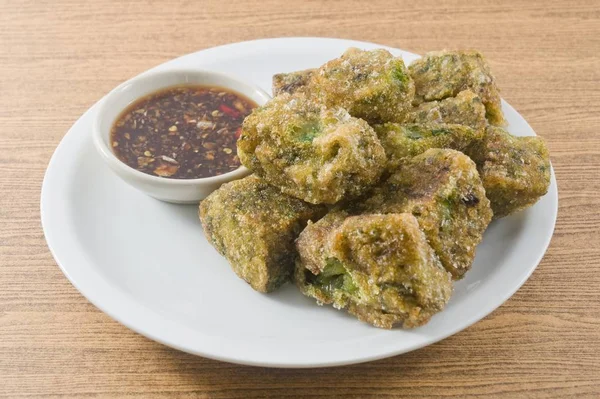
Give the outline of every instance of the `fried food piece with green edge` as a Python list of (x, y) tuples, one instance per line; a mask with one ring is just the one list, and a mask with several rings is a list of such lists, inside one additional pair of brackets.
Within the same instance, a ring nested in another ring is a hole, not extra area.
[(483, 234), (492, 218), (492, 211), (475, 164), (469, 157), (462, 153), (451, 149), (429, 149), (406, 163), (385, 181), (371, 192), (369, 197), (353, 205), (354, 213), (410, 213), (415, 216), (429, 243), (436, 253), (445, 269), (456, 279), (461, 278), (470, 268), (474, 259), (476, 246), (481, 242)]
[(469, 148), (473, 143), (481, 138), (483, 134), (483, 130), (474, 130), (468, 126), (456, 124), (407, 124), (386, 123), (386, 124), (373, 126), (386, 153), (387, 160), (387, 171), (393, 172), (405, 163), (415, 156), (420, 154), (431, 148), (448, 148), (458, 150), (463, 152)]
[(411, 106), (415, 91), (414, 84), (402, 59), (394, 56), (386, 50), (382, 49), (367, 51), (354, 48), (349, 48), (340, 58), (334, 59), (321, 66), (314, 74), (308, 88), (318, 100), (330, 107), (341, 107), (347, 109), (352, 116), (363, 119), (371, 123), (398, 122), (404, 120)]
[(485, 107), (480, 98), (476, 94), (469, 90), (464, 90), (454, 97), (450, 97), (443, 100), (424, 102), (412, 110), (407, 122), (418, 123), (439, 123), (460, 124), (468, 126), (476, 130), (484, 130), (487, 124)]
[(363, 120), (351, 117), (343, 108), (327, 108), (301, 95), (282, 94), (268, 102), (265, 106), (257, 108), (244, 121), (241, 135), (238, 141), (238, 154), (242, 163), (268, 182), (287, 194), (311, 203), (323, 203), (332, 204), (342, 200), (361, 195), (377, 182), (385, 166), (385, 153), (373, 129)]
[(442, 100), (449, 97), (454, 97), (464, 90), (471, 90), (480, 97), (486, 109), (486, 117), (491, 124), (500, 126), (506, 124), (502, 111), (499, 91), (489, 66), (481, 53), (474, 50), (457, 51), (439, 51), (427, 53), (420, 59), (415, 61), (408, 67), (416, 88), (414, 105), (417, 105), (427, 101)]
[(296, 242), (299, 253), (295, 274), (295, 280), (303, 294), (316, 299), (319, 304), (331, 304), (338, 309), (345, 308), (360, 320), (381, 328), (392, 328), (395, 324), (407, 328), (413, 328), (427, 323), (432, 315), (442, 310), (450, 298), (452, 291), (452, 281), (429, 245), (414, 216), (410, 214), (380, 214), (349, 216), (344, 211), (332, 211), (317, 223), (308, 225)]
[(200, 219), (207, 239), (230, 263), (235, 273), (258, 292), (271, 292), (287, 281), (292, 276), (296, 255), (294, 241), (310, 219), (317, 220), (326, 213), (325, 207), (310, 204), (283, 194), (277, 188), (252, 175), (223, 185), (201, 202), (199, 212)]
[(281, 73), (273, 75), (272, 82), (272, 90), (274, 96), (285, 93), (292, 94), (298, 91), (305, 91), (308, 84), (316, 69), (309, 69), (305, 70), (286, 73)]
[(495, 219), (503, 217), (533, 205), (543, 196), (547, 193), (550, 182), (550, 163), (548, 150), (543, 139), (539, 137), (515, 137), (501, 128), (489, 126), (481, 142), (468, 153), (476, 163), (486, 191), (486, 195), (490, 200)]

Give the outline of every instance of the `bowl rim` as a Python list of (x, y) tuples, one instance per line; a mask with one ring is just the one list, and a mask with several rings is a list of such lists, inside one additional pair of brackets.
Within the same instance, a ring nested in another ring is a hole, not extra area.
[[(141, 86), (150, 85), (158, 78), (165, 76), (187, 76), (191, 75), (200, 76), (208, 81), (204, 84), (210, 87), (210, 80), (213, 79), (228, 82), (213, 85), (235, 92), (256, 102), (256, 97), (264, 99), (263, 103), (257, 106), (261, 106), (272, 98), (268, 93), (258, 86), (228, 74), (201, 69), (181, 68), (147, 73), (139, 75), (120, 84), (109, 92), (100, 102), (98, 110), (94, 119), (92, 133), (94, 145), (104, 160), (109, 166), (116, 167), (122, 172), (143, 180), (150, 184), (157, 184), (173, 186), (194, 186), (200, 184), (224, 183), (248, 175), (249, 171), (243, 164), (231, 171), (220, 175), (188, 179), (174, 179), (151, 175), (140, 171), (128, 165), (119, 159), (104, 139), (106, 132), (101, 128), (101, 124), (116, 99), (124, 94), (124, 89), (133, 85)], [(145, 94), (137, 97), (130, 101), (118, 112), (118, 116), (132, 103), (151, 93), (180, 85), (196, 83), (183, 81), (180, 83), (158, 86), (152, 89)], [(243, 87), (249, 92), (254, 92), (258, 96), (251, 96), (242, 92), (238, 87)], [(114, 120), (108, 125), (112, 128)]]

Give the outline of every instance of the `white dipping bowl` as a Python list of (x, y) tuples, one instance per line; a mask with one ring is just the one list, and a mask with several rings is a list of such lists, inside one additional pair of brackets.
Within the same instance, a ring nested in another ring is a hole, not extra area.
[(271, 97), (264, 91), (258, 87), (241, 81), (228, 75), (209, 71), (180, 69), (144, 74), (123, 83), (109, 93), (101, 103), (93, 127), (93, 139), (95, 146), (102, 158), (113, 171), (126, 182), (146, 194), (159, 200), (174, 203), (196, 203), (203, 199), (226, 182), (242, 178), (251, 172), (243, 166), (235, 170), (218, 176), (192, 179), (174, 179), (155, 176), (144, 173), (129, 166), (116, 157), (110, 144), (110, 135), (112, 126), (121, 113), (132, 103), (149, 94), (169, 87), (188, 84), (219, 87), (236, 92), (253, 101), (260, 106), (265, 104)]

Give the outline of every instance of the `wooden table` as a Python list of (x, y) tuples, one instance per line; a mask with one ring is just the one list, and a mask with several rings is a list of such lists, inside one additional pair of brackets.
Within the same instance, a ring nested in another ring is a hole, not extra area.
[[(455, 395), (462, 397), (598, 397), (600, 393), (600, 49), (600, 3), (592, 1), (533, 2), (525, 1), (432, 2), (350, 1), (164, 1), (5, 1), (0, 2), (0, 396), (144, 397), (272, 398), (293, 397), (437, 397)], [(550, 248), (533, 276), (509, 301), (482, 321), (456, 335), (424, 349), (385, 360), (348, 367), (307, 370), (278, 370), (227, 364), (181, 353), (137, 335), (100, 312), (74, 289), (55, 264), (44, 241), (39, 218), (40, 186), (49, 157), (67, 130), (83, 112), (118, 83), (171, 58), (216, 45), (245, 40), (280, 36), (317, 36), (350, 38), (382, 43), (419, 53), (435, 49), (470, 47), (479, 49), (488, 56), (506, 99), (521, 112), (550, 147), (560, 193), (559, 217)]]

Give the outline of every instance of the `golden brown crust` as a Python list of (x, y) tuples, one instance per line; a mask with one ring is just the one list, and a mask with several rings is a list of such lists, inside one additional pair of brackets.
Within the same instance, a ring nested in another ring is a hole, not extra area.
[(322, 303), (331, 304), (338, 309), (345, 308), (361, 320), (382, 328), (390, 328), (396, 324), (408, 329), (426, 323), (432, 315), (443, 309), (451, 294), (452, 288), (451, 278), (441, 265), (420, 229), (417, 220), (410, 214), (380, 214), (349, 216), (342, 211), (333, 211), (318, 222), (307, 227), (296, 242), (300, 254), (295, 271), (296, 281), (302, 292)]
[(256, 290), (262, 292), (269, 292), (277, 288), (290, 278), (296, 256), (293, 242), (309, 220), (316, 220), (326, 212), (324, 207), (308, 204), (300, 200), (286, 196), (254, 175), (242, 179), (225, 184), (200, 203), (199, 214), (207, 240), (223, 255), (227, 258), (236, 274), (247, 282)]
[(491, 124), (500, 126), (506, 124), (502, 111), (499, 91), (489, 66), (481, 53), (474, 50), (460, 50), (458, 51), (439, 51), (427, 53), (420, 59), (412, 63), (409, 67), (410, 74), (415, 83), (416, 90), (414, 104), (418, 105), (427, 101), (441, 100), (458, 95), (463, 90), (471, 90), (480, 97), (486, 109), (486, 117)]
[(302, 95), (293, 95), (283, 94), (273, 99), (266, 105), (257, 109), (244, 121), (242, 134), (238, 142), (238, 153), (243, 164), (271, 184), (276, 186), (285, 193), (311, 203), (323, 203), (332, 204), (341, 200), (361, 195), (377, 182), (385, 166), (385, 153), (373, 129), (363, 120), (351, 117), (346, 111), (340, 108), (326, 108)]
[(548, 150), (542, 138), (538, 137), (519, 137), (513, 136), (501, 128), (489, 126), (486, 131), (482, 141), (470, 150), (469, 154), (477, 164), (487, 195), (490, 200), (495, 219), (503, 217), (526, 208), (536, 203), (548, 190), (550, 182), (550, 163)]
[(436, 123), (459, 124), (468, 126), (477, 131), (485, 129), (487, 124), (485, 107), (479, 97), (470, 90), (463, 90), (454, 97), (450, 97), (439, 101), (433, 101), (423, 102), (412, 110), (408, 118), (408, 122), (415, 123)]
[(408, 213), (415, 215), (430, 244), (440, 259), (444, 267), (457, 279), (462, 277), (470, 268), (474, 258), (476, 246), (480, 243), (484, 232), (492, 217), (492, 212), (475, 164), (470, 158), (458, 151), (446, 149), (431, 149), (415, 157), (372, 191), (369, 197), (355, 205), (353, 212)]
[(481, 139), (484, 130), (475, 130), (467, 126), (458, 124), (439, 124), (435, 123), (421, 124), (405, 124), (388, 123), (381, 125), (375, 125), (374, 128), (387, 155), (387, 172), (393, 173), (415, 156), (420, 154), (431, 148), (448, 148), (464, 152), (475, 142)]
[(382, 49), (367, 51), (354, 48), (350, 48), (340, 57), (328, 62), (318, 69), (313, 76), (309, 88), (313, 96), (319, 101), (330, 107), (341, 107), (346, 109), (352, 116), (364, 119), (371, 123), (398, 122), (404, 120), (410, 108), (414, 95), (414, 84), (401, 57), (395, 57), (386, 50)]
[(282, 73), (273, 75), (272, 86), (273, 96), (277, 96), (284, 93), (292, 94), (296, 92), (305, 91), (316, 69), (306, 69), (308, 70), (297, 71), (289, 73)]

